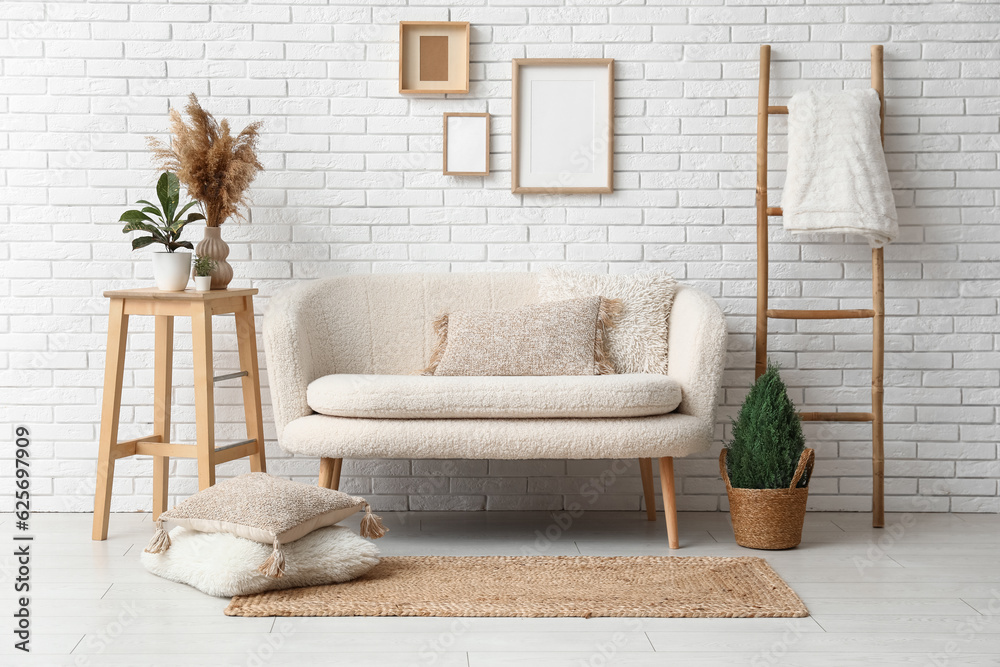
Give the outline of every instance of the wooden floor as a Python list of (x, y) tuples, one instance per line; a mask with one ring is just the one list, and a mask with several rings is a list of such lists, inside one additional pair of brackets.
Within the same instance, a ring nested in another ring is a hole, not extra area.
[[(552, 667), (750, 665), (949, 665), (1000, 665), (1000, 515), (888, 514), (886, 530), (871, 530), (868, 514), (810, 514), (802, 547), (788, 552), (756, 552), (735, 546), (726, 513), (690, 513), (680, 515), (681, 549), (673, 555), (763, 555), (803, 599), (813, 616), (802, 619), (624, 619), (228, 618), (221, 613), (229, 600), (208, 597), (193, 589), (156, 578), (140, 567), (139, 554), (152, 532), (149, 514), (113, 514), (107, 542), (90, 541), (90, 514), (37, 514), (32, 517), (32, 655), (12, 650), (12, 516), (0, 515), (3, 627), (0, 665), (146, 666), (151, 665), (296, 665), (483, 667), (533, 665)], [(391, 533), (379, 543), (383, 554), (490, 555), (668, 555), (663, 522), (647, 523), (642, 513), (589, 512), (561, 529), (547, 513), (403, 513), (382, 515)]]

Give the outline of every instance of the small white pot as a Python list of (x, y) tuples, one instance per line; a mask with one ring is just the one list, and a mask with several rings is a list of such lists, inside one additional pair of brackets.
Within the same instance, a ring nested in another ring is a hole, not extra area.
[(212, 276), (194, 276), (195, 287), (196, 291), (201, 292), (211, 291)]
[(183, 291), (187, 286), (191, 272), (192, 252), (153, 252), (153, 264), (154, 276), (158, 289), (165, 291)]

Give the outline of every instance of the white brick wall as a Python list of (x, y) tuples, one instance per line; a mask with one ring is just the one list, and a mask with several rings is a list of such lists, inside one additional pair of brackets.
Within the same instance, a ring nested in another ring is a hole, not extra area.
[[(900, 215), (901, 239), (886, 250), (887, 323), (886, 434), (888, 509), (1000, 511), (997, 407), (1000, 379), (998, 172), (1000, 93), (1000, 8), (994, 3), (814, 3), (780, 6), (760, 0), (706, 2), (497, 0), (334, 2), (6, 2), (0, 3), (0, 165), (2, 436), (9, 443), (15, 423), (31, 427), (36, 510), (89, 510), (91, 501), (106, 323), (105, 289), (149, 283), (148, 254), (131, 252), (116, 220), (125, 205), (149, 193), (154, 180), (143, 137), (165, 131), (167, 109), (193, 90), (209, 109), (240, 126), (257, 117), (265, 120), (264, 163), (250, 225), (226, 224), (238, 284), (260, 287), (258, 306), (290, 281), (351, 272), (536, 270), (554, 262), (614, 273), (658, 266), (716, 296), (727, 312), (732, 340), (716, 446), (710, 455), (677, 462), (683, 509), (724, 508), (714, 455), (752, 376), (754, 247), (753, 185), (758, 43), (773, 43), (773, 100), (810, 86), (833, 89), (868, 85), (868, 44), (885, 43), (886, 149)], [(616, 58), (616, 193), (561, 197), (514, 196), (509, 191), (510, 58), (557, 56)], [(345, 466), (345, 487), (388, 509), (549, 509), (575, 500), (593, 508), (640, 508), (637, 466), (615, 470), (610, 462), (352, 461)], [(864, 408), (868, 400), (870, 338), (863, 322), (773, 322), (772, 355), (784, 365), (794, 401), (809, 409)], [(775, 306), (865, 307), (869, 292), (869, 253), (861, 243), (793, 243), (776, 227), (772, 247)], [(396, 92), (397, 21), (404, 19), (472, 21), (472, 91), (466, 96), (400, 97)], [(866, 510), (870, 483), (868, 425), (812, 425), (805, 428), (820, 457), (810, 503), (815, 509)], [(493, 115), (493, 163), (489, 178), (441, 177), (441, 114), (445, 111), (490, 111)], [(122, 438), (145, 434), (151, 419), (151, 324), (135, 317), (126, 373)], [(179, 328), (173, 438), (193, 439), (190, 349), (185, 322)], [(151, 462), (119, 461), (114, 509), (150, 509)], [(240, 440), (240, 395), (232, 388), (219, 391), (219, 438)], [(312, 482), (317, 461), (285, 457), (271, 441), (270, 470)], [(773, 121), (772, 202), (780, 195), (784, 120)], [(171, 487), (181, 497), (197, 488), (193, 462), (175, 460)], [(216, 339), (218, 369), (236, 367), (231, 324)], [(12, 476), (10, 457), (4, 458), (0, 476)], [(226, 475), (246, 469), (241, 463), (225, 466)]]

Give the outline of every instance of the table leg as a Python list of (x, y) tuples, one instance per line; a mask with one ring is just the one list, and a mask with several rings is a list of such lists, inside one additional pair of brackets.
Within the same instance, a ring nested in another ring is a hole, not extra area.
[(214, 439), (214, 397), (212, 327), (210, 306), (196, 301), (192, 306), (193, 363), (196, 417), (197, 451), (199, 489), (203, 490), (215, 484)]
[(250, 455), (250, 466), (252, 472), (266, 472), (266, 466), (261, 402), (257, 347), (252, 297), (244, 297), (244, 310), (235, 314), (238, 346), (241, 371), (246, 371), (247, 375), (242, 378), (242, 390), (247, 434), (247, 438), (256, 440), (256, 452)]
[[(157, 315), (155, 319), (154, 409), (154, 435), (159, 436), (162, 443), (170, 443), (171, 407), (174, 321), (172, 316)], [(153, 520), (158, 519), (159, 515), (167, 509), (169, 488), (169, 456), (153, 456)]]
[(113, 449), (117, 443), (125, 358), (127, 343), (128, 317), (124, 311), (124, 299), (111, 299), (109, 313), (102, 409), (96, 477), (92, 540), (107, 540), (110, 506), (112, 492), (115, 462)]

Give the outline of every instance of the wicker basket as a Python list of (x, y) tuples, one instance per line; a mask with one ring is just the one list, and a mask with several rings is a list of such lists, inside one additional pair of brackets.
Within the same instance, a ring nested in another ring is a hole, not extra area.
[(808, 487), (795, 488), (805, 472), (811, 476), (815, 458), (814, 449), (805, 449), (802, 454), (789, 489), (755, 489), (733, 488), (730, 484), (726, 464), (727, 449), (723, 449), (719, 459), (721, 475), (725, 482), (730, 506), (730, 514), (737, 544), (748, 548), (774, 550), (794, 548), (800, 543), (808, 494)]

